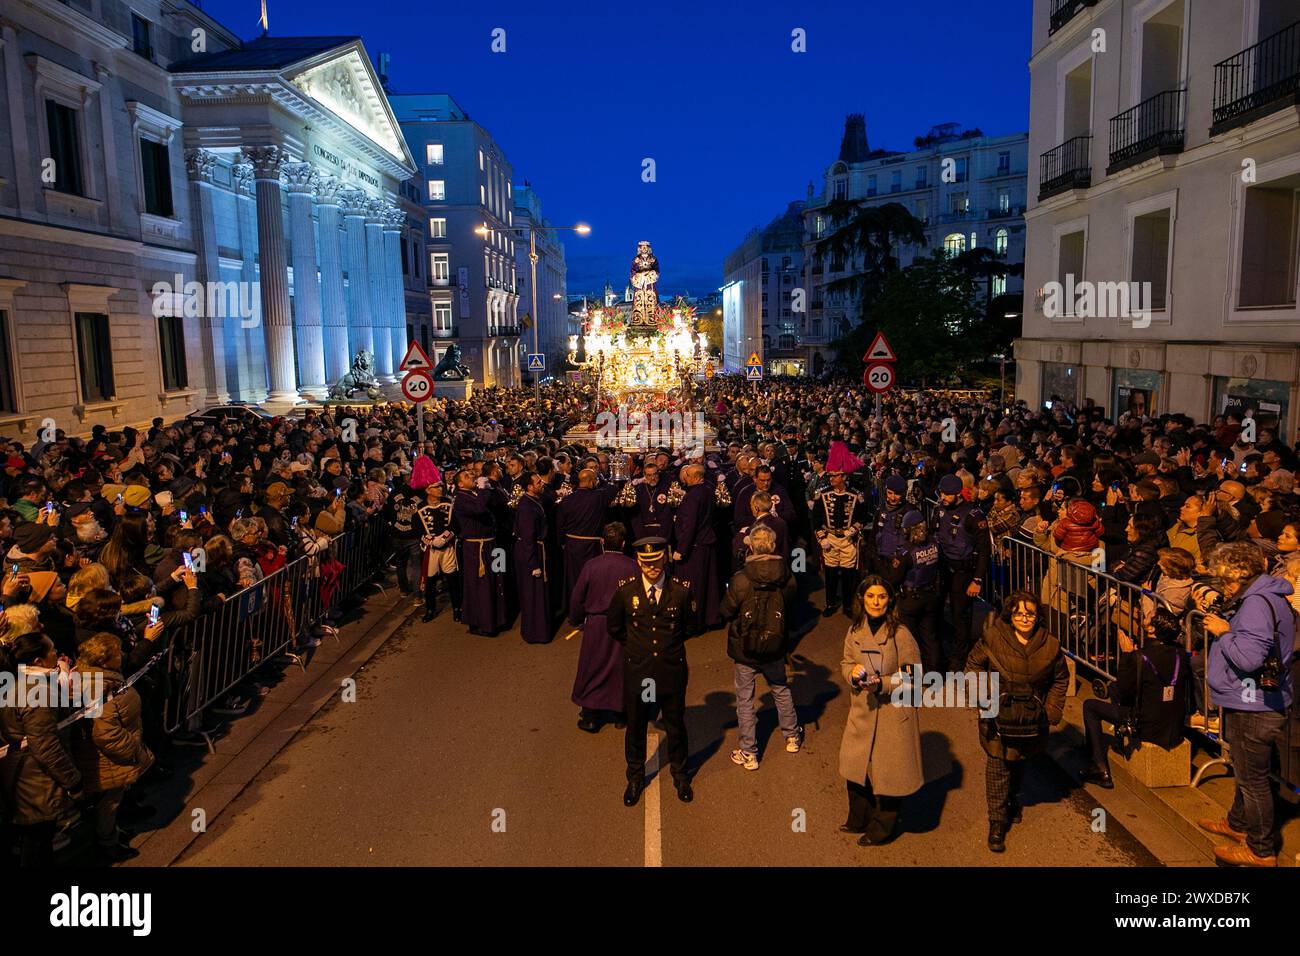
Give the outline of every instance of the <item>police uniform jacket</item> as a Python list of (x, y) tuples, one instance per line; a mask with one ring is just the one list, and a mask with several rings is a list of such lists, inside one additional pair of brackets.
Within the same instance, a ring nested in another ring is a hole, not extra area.
[(654, 679), (660, 692), (680, 692), (685, 690), (687, 676), (685, 642), (688, 635), (688, 623), (694, 616), (693, 602), (688, 585), (666, 575), (663, 580), (663, 590), (652, 609), (645, 589), (643, 577), (639, 571), (635, 576), (620, 583), (610, 603), (606, 621), (609, 635), (624, 647), (624, 667), (625, 683), (638, 684), (647, 677)]

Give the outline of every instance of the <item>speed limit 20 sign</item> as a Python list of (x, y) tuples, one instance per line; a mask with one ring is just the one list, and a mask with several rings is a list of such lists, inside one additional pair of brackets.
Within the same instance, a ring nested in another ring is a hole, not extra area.
[(433, 382), (429, 374), (422, 370), (412, 370), (407, 373), (403, 379), (401, 389), (405, 398), (414, 403), (422, 403), (431, 397), (433, 390)]
[(889, 391), (893, 386), (895, 381), (894, 370), (892, 366), (887, 364), (874, 364), (867, 367), (863, 379), (864, 383), (873, 393), (880, 394)]

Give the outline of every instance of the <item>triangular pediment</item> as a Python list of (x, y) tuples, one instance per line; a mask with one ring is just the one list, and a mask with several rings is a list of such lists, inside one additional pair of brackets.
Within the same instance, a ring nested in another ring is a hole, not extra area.
[(305, 95), (377, 145), (405, 166), (414, 165), (398, 125), (376, 76), (358, 44), (344, 49), (297, 72), (287, 74), (286, 79)]

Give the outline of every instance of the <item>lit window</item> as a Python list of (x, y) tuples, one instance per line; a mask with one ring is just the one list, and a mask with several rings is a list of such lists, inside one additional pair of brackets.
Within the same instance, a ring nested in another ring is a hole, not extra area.
[(441, 201), (445, 200), (445, 181), (441, 180), (430, 180), (428, 183), (428, 196), (431, 201)]
[(426, 162), (430, 165), (442, 165), (444, 162), (444, 148), (442, 144), (426, 144)]
[(950, 256), (954, 256), (966, 251), (966, 238), (963, 234), (955, 233), (947, 236), (944, 240), (944, 249), (946, 254)]
[(1008, 192), (1002, 192), (999, 196), (999, 210), (1004, 213), (1010, 212), (1010, 197)]
[(486, 190), (484, 185), (480, 183), (480, 198), (481, 204), (486, 205)]
[(430, 218), (430, 236), (433, 238), (446, 238), (446, 218)]
[(1006, 255), (1008, 251), (1009, 241), (1009, 234), (1007, 229), (998, 229), (995, 235), (994, 251), (998, 255)]
[(478, 158), (480, 171), (483, 171), (485, 167), (483, 150), (482, 152), (481, 148), (478, 152)]
[(444, 285), (448, 283), (449, 279), (449, 254), (436, 252), (431, 254), (430, 259), (431, 264), (430, 273), (430, 277), (435, 283)]
[(1007, 279), (1005, 275), (994, 276), (992, 282), (992, 296), (1000, 296), (1006, 294), (1007, 288)]

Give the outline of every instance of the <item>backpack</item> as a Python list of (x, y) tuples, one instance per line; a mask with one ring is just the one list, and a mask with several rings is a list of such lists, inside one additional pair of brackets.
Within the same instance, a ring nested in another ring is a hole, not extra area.
[(778, 585), (754, 585), (750, 598), (746, 601), (737, 621), (738, 632), (744, 653), (755, 659), (775, 658), (783, 652), (786, 634), (784, 599)]

